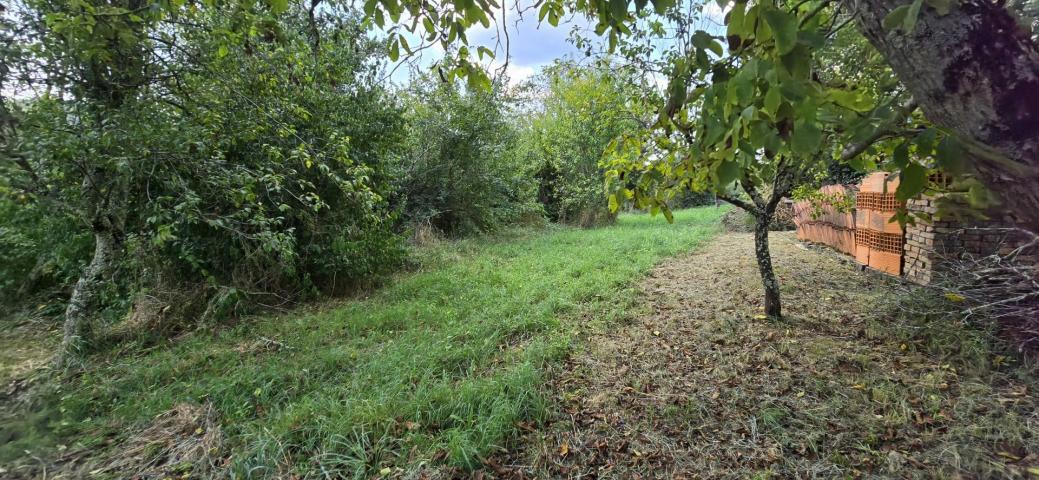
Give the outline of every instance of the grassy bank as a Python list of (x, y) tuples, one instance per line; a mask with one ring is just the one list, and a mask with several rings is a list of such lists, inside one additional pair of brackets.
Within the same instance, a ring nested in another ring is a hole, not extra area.
[[(90, 372), (64, 385), (29, 414), (6, 420), (0, 431), (7, 443), (0, 453), (6, 463), (26, 449), (43, 458), (58, 451), (80, 453), (98, 459), (111, 454), (110, 469), (131, 468), (119, 460), (120, 451), (136, 448), (141, 438), (130, 438), (176, 406), (212, 407), (211, 422), (192, 432), (223, 469), (254, 477), (297, 474), (361, 476), (419, 466), (423, 461), (470, 468), (503, 445), (523, 422), (536, 421), (545, 415), (544, 369), (566, 353), (580, 325), (623, 316), (634, 300), (633, 282), (662, 258), (697, 247), (716, 232), (720, 209), (706, 208), (677, 212), (674, 226), (647, 216), (622, 216), (616, 226), (593, 230), (554, 227), (538, 231), (515, 231), (492, 238), (444, 243), (419, 252), (420, 271), (404, 275), (369, 297), (308, 313), (289, 314), (247, 322), (231, 330), (193, 334), (155, 348), (106, 352)], [(159, 455), (144, 450), (139, 456)], [(161, 443), (152, 450), (169, 449)]]

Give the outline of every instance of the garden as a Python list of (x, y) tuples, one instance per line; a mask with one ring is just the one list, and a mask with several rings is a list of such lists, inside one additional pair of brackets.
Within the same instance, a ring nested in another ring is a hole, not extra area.
[(408, 478), (1039, 478), (1039, 156), (1039, 108), (1028, 93), (1039, 88), (1039, 6), (1032, 2), (862, 1), (517, 1), (307, 0), (18, 0), (0, 6), (0, 426), (0, 477), (17, 479)]

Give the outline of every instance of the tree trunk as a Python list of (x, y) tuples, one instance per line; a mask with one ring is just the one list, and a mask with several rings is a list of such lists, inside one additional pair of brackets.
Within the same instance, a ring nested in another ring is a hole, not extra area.
[(779, 285), (774, 273), (769, 248), (768, 238), (771, 215), (760, 215), (755, 215), (755, 229), (754, 233), (756, 258), (765, 293), (764, 300), (765, 314), (774, 319), (778, 319), (782, 317)]
[(951, 12), (943, 16), (925, 3), (914, 29), (908, 34), (886, 30), (881, 24), (885, 16), (897, 6), (910, 3), (905, 0), (856, 0), (843, 3), (855, 13), (860, 28), (865, 36), (883, 55), (931, 122), (952, 131), (962, 139), (983, 150), (972, 155), (972, 164), (979, 177), (1027, 227), (1039, 232), (1039, 50), (1027, 31), (1001, 3), (983, 0), (954, 1)]
[(100, 291), (114, 264), (117, 246), (115, 237), (110, 229), (95, 230), (95, 252), (89, 265), (79, 278), (70, 297), (66, 310), (63, 337), (57, 363), (59, 368), (67, 368), (76, 360), (80, 358), (83, 349), (90, 340), (93, 327), (92, 317), (95, 313)]

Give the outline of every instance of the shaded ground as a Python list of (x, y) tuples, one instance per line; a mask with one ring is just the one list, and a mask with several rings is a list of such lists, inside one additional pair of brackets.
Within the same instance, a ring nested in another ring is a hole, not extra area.
[(938, 313), (920, 314), (923, 295), (878, 274), (860, 272), (846, 258), (827, 250), (802, 247), (789, 232), (773, 236), (773, 252), (784, 293), (786, 320), (772, 323), (760, 315), (760, 285), (752, 253), (752, 237), (746, 234), (726, 234), (699, 251), (656, 268), (643, 283), (646, 312), (630, 324), (588, 337), (585, 351), (572, 355), (554, 379), (560, 413), (544, 429), (530, 430), (514, 453), (489, 459), (487, 473), (513, 477), (598, 478), (943, 477), (948, 478), (1039, 477), (1039, 417), (1034, 376), (1011, 356), (1000, 354), (988, 335)]

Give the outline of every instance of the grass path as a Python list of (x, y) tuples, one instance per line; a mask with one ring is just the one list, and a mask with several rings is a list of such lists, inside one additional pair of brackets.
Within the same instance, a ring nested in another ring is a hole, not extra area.
[(783, 291), (785, 320), (771, 323), (761, 313), (761, 290), (750, 234), (726, 234), (693, 253), (658, 266), (641, 284), (646, 312), (624, 327), (598, 331), (587, 340), (588, 349), (568, 358), (553, 381), (560, 414), (544, 430), (526, 434), (523, 447), (493, 460), (497, 474), (518, 478), (1039, 478), (1039, 387), (1033, 366), (1022, 365), (987, 333), (963, 324), (955, 315), (940, 314), (942, 300), (878, 274), (859, 272), (849, 259), (826, 249), (802, 247), (789, 232), (773, 235), (772, 250)]
[[(553, 227), (543, 231), (516, 231), (493, 238), (444, 243), (420, 252), (420, 271), (404, 275), (368, 298), (311, 313), (271, 317), (217, 333), (197, 333), (151, 349), (129, 347), (99, 355), (97, 367), (45, 397), (26, 412), (0, 419), (0, 460), (17, 462), (22, 449), (42, 458), (59, 456), (65, 468), (97, 469), (115, 478), (137, 469), (157, 475), (195, 473), (211, 467), (251, 477), (323, 476), (362, 477), (421, 469), (424, 464), (470, 468), (480, 466), (484, 457), (501, 451), (521, 423), (546, 418), (545, 368), (568, 353), (574, 335), (590, 322), (600, 325), (628, 314), (638, 294), (633, 285), (660, 259), (695, 248), (715, 234), (721, 209), (707, 208), (677, 212), (674, 226), (647, 216), (622, 216), (616, 226), (593, 230)], [(190, 406), (211, 407), (217, 421), (191, 429), (195, 416), (188, 414), (187, 438), (135, 438), (164, 411), (190, 412)], [(224, 448), (204, 453), (214, 465), (168, 455), (186, 441), (208, 446), (220, 441)], [(154, 448), (137, 449), (140, 443), (155, 442)], [(128, 450), (140, 459), (120, 458)]]

